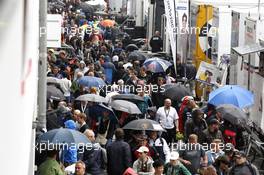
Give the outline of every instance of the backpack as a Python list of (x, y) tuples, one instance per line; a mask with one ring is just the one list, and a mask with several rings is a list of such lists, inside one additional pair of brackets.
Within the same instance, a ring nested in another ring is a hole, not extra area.
[(236, 133), (233, 131), (226, 129), (224, 132), (223, 136), (224, 138), (225, 143), (232, 143), (235, 147), (236, 145)]
[[(257, 173), (250, 163), (247, 162), (246, 165), (249, 169), (252, 175), (257, 175)], [(235, 166), (233, 166), (230, 170), (229, 174), (232, 175), (234, 174), (234, 171), (237, 166), (236, 164)]]
[(153, 161), (154, 159), (154, 161), (159, 159), (164, 161), (165, 163), (165, 158), (166, 160), (165, 155), (163, 149), (164, 142), (162, 138), (157, 138), (160, 139), (161, 146), (156, 146), (155, 143), (155, 141), (152, 147), (154, 151)]

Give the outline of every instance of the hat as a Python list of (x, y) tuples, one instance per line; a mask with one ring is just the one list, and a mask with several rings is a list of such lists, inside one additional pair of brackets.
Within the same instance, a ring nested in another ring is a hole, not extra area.
[(64, 122), (65, 128), (72, 129), (76, 129), (76, 125), (74, 121), (72, 120), (66, 120), (68, 121)]
[(146, 146), (142, 146), (136, 151), (140, 153), (146, 152), (149, 152), (149, 150)]
[(209, 125), (218, 124), (220, 124), (220, 122), (216, 119), (212, 119), (209, 121)]
[(56, 52), (53, 50), (55, 49), (49, 49), (48, 51), (52, 53)]
[(85, 62), (83, 60), (79, 62), (81, 63), (79, 64), (84, 64), (85, 66)]
[(112, 58), (113, 63), (114, 62), (118, 62), (119, 61), (119, 57), (116, 55), (115, 54)]
[(234, 157), (246, 157), (246, 153), (243, 151), (237, 151), (234, 153)]
[(170, 156), (170, 160), (177, 160), (179, 157), (179, 153), (177, 152), (171, 152)]
[(191, 96), (186, 96), (184, 97), (183, 97), (181, 101), (183, 102), (184, 101), (188, 101), (193, 100), (195, 99)]

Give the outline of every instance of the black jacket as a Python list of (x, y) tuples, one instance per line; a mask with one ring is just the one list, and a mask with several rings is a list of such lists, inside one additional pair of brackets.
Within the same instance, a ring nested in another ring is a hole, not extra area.
[(109, 175), (122, 175), (127, 168), (132, 166), (132, 162), (130, 148), (129, 144), (125, 142), (122, 140), (117, 140), (117, 141), (110, 143), (107, 147), (107, 160), (108, 158), (107, 165), (107, 171)]

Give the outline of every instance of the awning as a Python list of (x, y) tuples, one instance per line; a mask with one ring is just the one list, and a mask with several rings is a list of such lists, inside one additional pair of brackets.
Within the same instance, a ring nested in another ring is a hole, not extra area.
[(264, 51), (264, 42), (260, 40), (260, 43), (256, 43), (248, 45), (237, 47), (232, 48), (232, 52), (233, 51), (237, 54), (241, 56), (253, 53), (260, 52)]

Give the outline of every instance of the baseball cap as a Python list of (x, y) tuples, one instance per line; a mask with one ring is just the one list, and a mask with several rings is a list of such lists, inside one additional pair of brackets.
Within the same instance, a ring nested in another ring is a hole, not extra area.
[(177, 152), (171, 152), (170, 156), (170, 160), (177, 160), (179, 157), (179, 153)]
[(212, 119), (209, 121), (209, 125), (216, 124), (220, 124), (220, 122), (216, 119)]
[(184, 97), (183, 97), (181, 101), (190, 101), (195, 99), (191, 96), (186, 96)]
[(147, 152), (149, 152), (149, 149), (145, 146), (141, 146), (137, 151), (140, 153)]
[(113, 62), (118, 62), (119, 61), (119, 57), (116, 55), (115, 54), (112, 58)]

